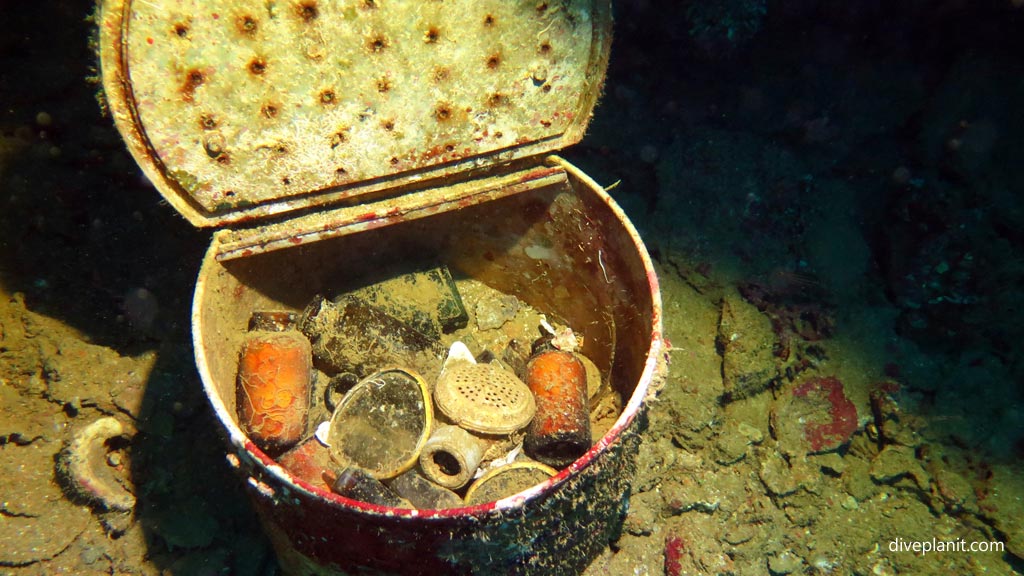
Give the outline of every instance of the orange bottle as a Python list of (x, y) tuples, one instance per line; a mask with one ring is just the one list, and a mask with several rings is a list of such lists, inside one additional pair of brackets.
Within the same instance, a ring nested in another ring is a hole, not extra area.
[(557, 468), (564, 467), (585, 453), (591, 447), (591, 435), (585, 366), (572, 353), (558, 350), (549, 350), (537, 354), (527, 363), (526, 382), (535, 396), (537, 411), (527, 430), (524, 446), (526, 453), (536, 460)]
[(296, 444), (305, 434), (310, 403), (312, 364), (311, 346), (307, 338), (296, 330), (291, 329), (294, 325), (293, 316), (287, 313), (273, 312), (256, 312), (250, 323), (250, 334), (241, 348), (236, 389), (236, 407), (241, 427), (257, 446), (268, 453), (277, 454)]

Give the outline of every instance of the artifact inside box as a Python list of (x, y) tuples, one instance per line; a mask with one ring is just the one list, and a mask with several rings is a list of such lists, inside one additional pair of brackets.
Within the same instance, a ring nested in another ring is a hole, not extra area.
[(399, 508), (442, 509), (475, 505), (507, 497), (546, 480), (584, 454), (617, 417), (622, 402), (592, 361), (579, 352), (582, 343), (569, 326), (559, 325), (512, 295), (501, 293), (473, 279), (454, 278), (446, 266), (438, 265), (400, 273), (344, 293), (317, 296), (301, 311), (254, 310), (239, 358), (236, 392), (238, 420), (250, 438), (296, 478), (358, 501)]

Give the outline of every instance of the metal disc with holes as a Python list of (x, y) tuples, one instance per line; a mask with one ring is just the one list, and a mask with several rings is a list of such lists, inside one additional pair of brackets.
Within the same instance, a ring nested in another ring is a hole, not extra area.
[(487, 434), (508, 434), (526, 427), (536, 412), (535, 398), (529, 388), (513, 374), (495, 364), (459, 363), (446, 369), (435, 387), (434, 398), (438, 408), (444, 415), (458, 425), (469, 430)]

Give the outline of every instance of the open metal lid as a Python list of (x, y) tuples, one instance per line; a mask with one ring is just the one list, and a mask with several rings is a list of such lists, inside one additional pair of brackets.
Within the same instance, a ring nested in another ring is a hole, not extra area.
[(394, 188), (560, 149), (580, 140), (594, 108), (607, 66), (611, 32), (610, 0), (102, 0), (100, 18), (100, 55), (104, 93), (116, 124), (135, 159), (168, 202), (197, 226), (220, 226), (331, 204), (360, 202)]

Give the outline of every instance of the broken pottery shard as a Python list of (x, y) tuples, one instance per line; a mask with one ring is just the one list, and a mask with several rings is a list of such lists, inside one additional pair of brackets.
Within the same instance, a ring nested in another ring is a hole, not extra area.
[(723, 400), (730, 401), (753, 396), (767, 389), (778, 375), (773, 352), (776, 340), (771, 321), (754, 306), (741, 298), (733, 296), (727, 296), (722, 299), (716, 346), (723, 360), (722, 370), (724, 391)]

